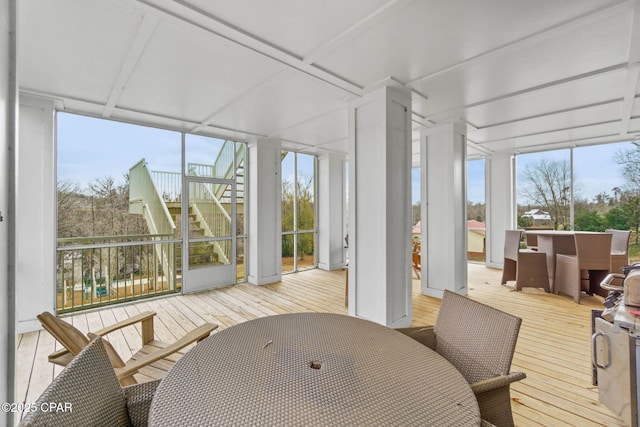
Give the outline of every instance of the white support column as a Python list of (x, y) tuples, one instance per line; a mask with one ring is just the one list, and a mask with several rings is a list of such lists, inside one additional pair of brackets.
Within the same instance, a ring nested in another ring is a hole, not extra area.
[(43, 311), (53, 311), (55, 302), (56, 254), (56, 207), (55, 203), (56, 187), (54, 131), (54, 110), (53, 101), (21, 95), (20, 102), (19, 149), (18, 154), (16, 215), (20, 220), (16, 222), (16, 300), (17, 333), (24, 333), (42, 328), (36, 316)]
[(399, 89), (384, 87), (349, 104), (349, 314), (364, 318), (392, 327), (408, 326), (412, 323), (410, 251), (411, 233), (411, 188), (410, 184), (411, 166), (411, 99), (408, 93)]
[(424, 130), (421, 134), (421, 199), (427, 201), (421, 206), (422, 227), (421, 246), (423, 273), (421, 278), (422, 294), (441, 298), (445, 289), (464, 295), (468, 294), (467, 271), (466, 167), (466, 126), (462, 123), (452, 123)]
[[(15, 161), (17, 145), (17, 66), (16, 54), (17, 50), (16, 33), (17, 19), (16, 0), (0, 0), (0, 332), (0, 402), (15, 402), (15, 284), (15, 185)], [(0, 413), (0, 425), (10, 426), (14, 424), (12, 412)]]
[(281, 207), (281, 145), (279, 141), (259, 138), (248, 142), (249, 165), (248, 176), (249, 191), (248, 210), (248, 281), (253, 284), (260, 285), (281, 281), (282, 260)]
[(333, 270), (345, 267), (345, 226), (344, 222), (345, 216), (345, 160), (345, 156), (329, 153), (323, 153), (318, 156), (318, 205), (319, 209), (318, 216), (318, 268), (325, 270)]
[(493, 268), (503, 268), (504, 260), (504, 246), (505, 230), (517, 229), (515, 210), (515, 187), (514, 183), (515, 171), (515, 163), (512, 155), (502, 153), (493, 155), (485, 161), (485, 192), (487, 196), (486, 204), (486, 266)]

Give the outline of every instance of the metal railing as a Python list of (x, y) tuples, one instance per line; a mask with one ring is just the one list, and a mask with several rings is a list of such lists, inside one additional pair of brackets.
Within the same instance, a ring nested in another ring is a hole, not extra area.
[[(180, 242), (172, 239), (171, 234), (158, 234), (154, 235), (142, 235), (84, 238), (72, 238), (58, 239), (56, 284), (57, 312), (61, 313), (96, 307), (153, 296), (178, 292), (180, 287), (173, 267), (175, 258), (176, 245)], [(169, 269), (165, 269), (161, 260), (171, 260)]]

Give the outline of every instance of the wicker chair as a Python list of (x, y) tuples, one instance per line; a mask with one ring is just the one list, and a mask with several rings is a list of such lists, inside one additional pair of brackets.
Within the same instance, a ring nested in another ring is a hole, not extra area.
[[(101, 338), (97, 337), (90, 342), (66, 367), (53, 381), (34, 404), (35, 411), (29, 412), (21, 422), (19, 426), (43, 426), (78, 427), (102, 425), (119, 426), (146, 426), (149, 411), (154, 393), (160, 381), (158, 380), (121, 388), (111, 364)], [(64, 405), (52, 411), (50, 404), (59, 404)]]
[(505, 230), (504, 261), (504, 265), (501, 284), (505, 284), (509, 281), (516, 280), (515, 291), (521, 291), (523, 287), (528, 287), (541, 288), (546, 292), (550, 292), (546, 253), (530, 249), (520, 249), (520, 245), (522, 234), (522, 230)]
[(610, 273), (622, 273), (622, 267), (629, 265), (629, 258), (628, 251), (631, 232), (627, 230), (621, 230), (607, 229), (606, 232), (612, 235), (610, 259)]
[(438, 352), (455, 366), (470, 384), (478, 401), (482, 418), (492, 424), (499, 426), (513, 426), (510, 395), (510, 384), (527, 376), (520, 372), (509, 373), (521, 322), (521, 319), (452, 292), (445, 291), (435, 326), (397, 329)]
[[(612, 234), (608, 233), (575, 233), (575, 240), (576, 255), (562, 254), (556, 254), (556, 267), (554, 283), (554, 290), (556, 294), (561, 293), (571, 296), (579, 305), (582, 290), (590, 295), (601, 291), (599, 284), (609, 272), (611, 261), (611, 250)], [(606, 290), (603, 295), (606, 296)]]

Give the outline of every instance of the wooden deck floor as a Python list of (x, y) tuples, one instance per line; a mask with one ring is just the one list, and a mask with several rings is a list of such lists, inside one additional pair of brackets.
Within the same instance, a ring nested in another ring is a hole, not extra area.
[[(499, 284), (501, 271), (488, 269), (481, 265), (469, 264), (470, 297), (474, 299), (523, 318), (512, 370), (526, 372), (527, 379), (512, 385), (512, 404), (516, 426), (620, 426), (625, 424), (598, 401), (597, 389), (591, 385), (590, 338), (590, 308), (601, 308), (601, 301), (596, 297), (586, 297), (579, 306), (568, 297), (551, 295), (528, 289), (517, 293)], [(219, 330), (253, 318), (282, 313), (308, 311), (347, 313), (344, 303), (344, 271), (331, 272), (312, 270), (284, 276), (282, 282), (259, 287), (245, 284), (189, 295), (169, 297), (70, 316), (68, 320), (84, 331), (99, 329), (116, 321), (146, 310), (158, 312), (155, 327), (159, 340), (173, 341), (198, 324), (212, 322), (220, 325)], [(34, 402), (61, 369), (47, 362), (47, 355), (56, 349), (56, 343), (48, 333), (41, 331), (18, 336), (17, 357), (17, 401)], [(413, 312), (415, 325), (435, 323), (440, 300), (420, 295), (420, 281), (414, 280)], [(139, 345), (138, 332), (113, 334), (110, 340), (126, 360)]]

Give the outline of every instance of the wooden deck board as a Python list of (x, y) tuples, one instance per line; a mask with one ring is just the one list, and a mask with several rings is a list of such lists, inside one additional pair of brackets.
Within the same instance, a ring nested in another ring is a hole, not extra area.
[[(528, 378), (512, 385), (514, 419), (517, 426), (620, 426), (625, 425), (598, 401), (597, 388), (591, 385), (590, 339), (590, 309), (602, 307), (598, 297), (584, 297), (578, 306), (570, 297), (551, 295), (531, 288), (517, 293), (508, 286), (500, 286), (501, 271), (486, 268), (478, 264), (469, 264), (469, 297), (517, 316), (523, 319), (512, 370), (525, 372)], [(188, 295), (175, 296), (67, 316), (82, 331), (94, 330), (146, 310), (157, 311), (155, 323), (156, 339), (167, 341), (175, 340), (197, 325), (207, 322), (219, 324), (219, 330), (254, 318), (288, 312), (313, 311), (347, 314), (344, 304), (345, 271), (310, 270), (283, 276), (282, 282), (261, 286), (244, 284)], [(47, 355), (56, 348), (53, 339), (45, 332), (20, 335), (16, 370), (18, 399), (32, 402), (59, 371), (47, 362)], [(436, 322), (440, 299), (420, 295), (420, 280), (413, 279), (413, 325), (427, 325)], [(127, 357), (141, 348), (140, 329), (136, 325), (109, 338), (116, 348), (123, 351)]]

